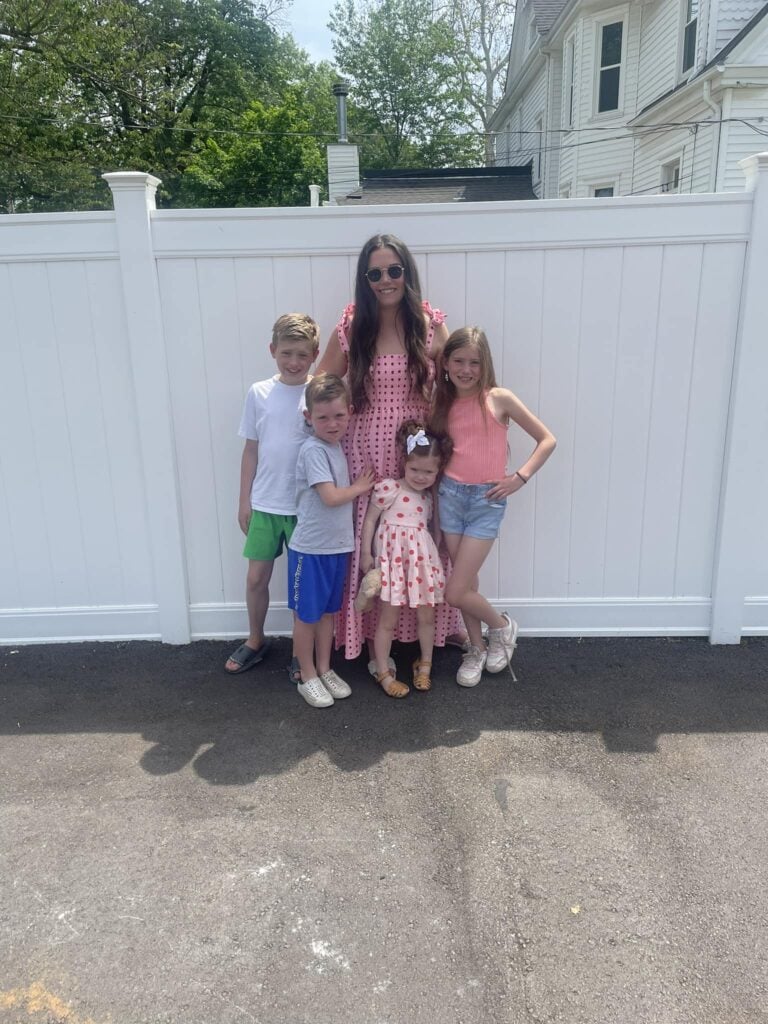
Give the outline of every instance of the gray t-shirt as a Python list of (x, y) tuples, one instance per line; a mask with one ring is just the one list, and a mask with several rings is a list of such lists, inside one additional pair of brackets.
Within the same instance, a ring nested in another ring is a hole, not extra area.
[(348, 487), (350, 483), (346, 458), (339, 444), (329, 444), (313, 436), (303, 443), (299, 452), (296, 468), (297, 524), (293, 532), (289, 546), (292, 550), (305, 554), (339, 554), (354, 550), (353, 515), (353, 501), (334, 507), (326, 506), (317, 492), (315, 484), (329, 482), (338, 487)]

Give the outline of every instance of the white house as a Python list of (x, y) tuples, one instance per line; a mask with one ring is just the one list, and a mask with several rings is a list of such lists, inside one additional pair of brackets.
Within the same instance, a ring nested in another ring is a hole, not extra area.
[(522, 0), (516, 14), (505, 94), (490, 126), (496, 133), (496, 164), (520, 164), (532, 160), (534, 189), (541, 199), (671, 192), (691, 193), (740, 190), (742, 179), (739, 161), (764, 145), (768, 130), (768, 4), (754, 0), (632, 0), (618, 4), (611, 0)]

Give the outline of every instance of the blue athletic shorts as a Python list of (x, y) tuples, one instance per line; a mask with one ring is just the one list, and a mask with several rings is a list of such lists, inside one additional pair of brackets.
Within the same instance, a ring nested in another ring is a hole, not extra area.
[(296, 614), (300, 621), (307, 623), (315, 623), (324, 615), (338, 612), (341, 607), (343, 590), (347, 572), (349, 553), (333, 554), (305, 554), (288, 548), (288, 605)]
[(507, 504), (507, 498), (489, 502), (486, 495), (492, 485), (488, 483), (474, 485), (461, 483), (444, 476), (439, 485), (439, 506), (440, 528), (445, 533), (465, 535), (479, 539), (495, 539), (498, 535)]

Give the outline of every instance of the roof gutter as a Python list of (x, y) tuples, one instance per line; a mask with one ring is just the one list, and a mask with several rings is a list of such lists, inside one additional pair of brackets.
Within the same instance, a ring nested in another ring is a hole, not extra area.
[(712, 78), (707, 78), (703, 83), (703, 100), (712, 112), (716, 123), (715, 143), (712, 150), (709, 180), (709, 191), (713, 192), (717, 191), (717, 169), (719, 165), (719, 158), (722, 130), (722, 108), (717, 106), (712, 100), (711, 96), (712, 86)]

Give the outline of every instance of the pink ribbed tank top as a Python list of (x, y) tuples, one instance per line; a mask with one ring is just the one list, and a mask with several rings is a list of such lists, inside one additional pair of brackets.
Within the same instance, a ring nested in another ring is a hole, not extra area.
[(454, 450), (445, 472), (448, 477), (465, 484), (479, 484), (501, 479), (505, 475), (507, 455), (507, 428), (496, 419), (488, 405), (486, 392), (484, 411), (476, 396), (455, 399), (451, 406), (447, 422), (447, 431), (454, 443)]

